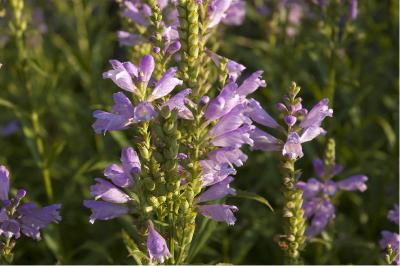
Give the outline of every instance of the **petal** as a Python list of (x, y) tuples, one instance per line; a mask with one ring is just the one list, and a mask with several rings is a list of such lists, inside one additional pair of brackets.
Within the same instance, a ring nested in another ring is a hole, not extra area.
[(323, 128), (319, 127), (312, 127), (314, 126), (306, 128), (302, 135), (301, 135), (300, 139), (301, 143), (307, 142), (312, 140), (322, 134), (326, 134), (326, 132)]
[(350, 191), (358, 190), (362, 192), (363, 192), (367, 189), (367, 185), (365, 183), (368, 179), (368, 177), (364, 175), (354, 175), (356, 176), (352, 176), (344, 180), (342, 180), (337, 183), (339, 188), (343, 190)]
[(256, 128), (250, 133), (250, 137), (254, 142), (253, 146), (250, 148), (253, 150), (274, 151), (280, 151), (282, 150), (283, 142), (280, 140), (274, 137), (268, 133), (263, 131), (258, 128)]
[(250, 75), (246, 80), (244, 80), (240, 87), (238, 89), (238, 94), (241, 96), (247, 96), (247, 95), (252, 93), (260, 87), (266, 87), (266, 83), (265, 81), (260, 79), (263, 73), (263, 71), (259, 70)]
[(107, 202), (116, 203), (125, 203), (129, 201), (130, 200), (129, 196), (112, 184), (104, 179), (100, 178), (96, 178), (96, 184), (91, 186), (90, 189), (90, 195), (95, 197), (96, 200), (101, 199)]
[(183, 81), (174, 77), (175, 73), (177, 72), (177, 68), (173, 67), (173, 68), (168, 69), (157, 83), (149, 99), (149, 101), (153, 101), (153, 100), (161, 98), (167, 95), (177, 86), (183, 84)]
[(94, 223), (95, 220), (109, 220), (123, 215), (128, 213), (129, 209), (128, 208), (124, 206), (119, 204), (101, 201), (89, 200), (85, 200), (84, 202), (84, 206), (91, 209), (92, 213), (90, 217), (90, 223)]
[(259, 102), (254, 99), (250, 99), (248, 102), (248, 108), (247, 113), (252, 120), (257, 123), (271, 128), (278, 128), (280, 127), (276, 120), (271, 117), (261, 106)]
[(197, 203), (214, 200), (223, 198), (227, 195), (234, 195), (236, 194), (236, 190), (232, 188), (229, 187), (230, 183), (234, 180), (233, 177), (229, 176), (224, 179), (224, 180), (220, 182), (215, 184), (209, 188), (199, 196), (195, 199)]
[(234, 212), (238, 211), (238, 209), (236, 206), (226, 205), (220, 205), (214, 204), (216, 205), (198, 205), (197, 208), (198, 212), (202, 214), (204, 216), (219, 222), (225, 222), (229, 225), (234, 225), (236, 221), (236, 219), (233, 213)]
[(9, 186), (9, 172), (7, 168), (5, 166), (1, 165), (0, 166), (0, 200), (5, 201), (3, 200), (8, 200)]

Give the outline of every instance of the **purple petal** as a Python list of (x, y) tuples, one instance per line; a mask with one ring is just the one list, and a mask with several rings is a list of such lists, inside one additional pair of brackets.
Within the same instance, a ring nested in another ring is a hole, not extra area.
[(148, 227), (149, 233), (147, 240), (147, 247), (150, 259), (150, 263), (154, 263), (155, 259), (159, 263), (164, 263), (165, 259), (171, 257), (171, 255), (166, 243), (165, 239), (155, 230), (152, 224), (151, 223)]
[(117, 34), (117, 36), (119, 43), (120, 46), (134, 46), (146, 43), (149, 40), (146, 40), (143, 36), (138, 34), (134, 34), (124, 31), (118, 31)]
[(192, 91), (191, 89), (186, 89), (181, 91), (169, 99), (165, 104), (165, 105), (169, 107), (170, 110), (176, 109), (178, 112), (178, 116), (184, 119), (188, 119), (190, 120), (194, 118), (192, 113), (186, 105), (187, 97)]
[(213, 151), (208, 154), (208, 158), (215, 161), (220, 164), (227, 164), (231, 165), (233, 164), (238, 167), (242, 166), (243, 164), (247, 159), (247, 155), (243, 153), (240, 149), (232, 147), (224, 147), (226, 148), (221, 148)]
[(236, 190), (232, 188), (230, 188), (230, 183), (234, 180), (233, 177), (229, 176), (224, 179), (224, 180), (220, 182), (215, 184), (209, 188), (199, 196), (196, 198), (196, 202), (199, 203), (223, 198), (227, 195), (234, 195), (236, 194)]
[(254, 143), (250, 136), (251, 131), (254, 130), (255, 127), (251, 125), (245, 124), (244, 125), (237, 129), (228, 132), (213, 138), (211, 142), (214, 146), (221, 147), (234, 147), (238, 148), (242, 146), (243, 144), (247, 144), (251, 146), (253, 146)]
[(245, 105), (241, 104), (239, 104), (234, 108), (227, 114), (221, 118), (219, 122), (213, 127), (210, 129), (209, 133), (208, 133), (210, 137), (216, 137), (218, 136), (237, 129), (244, 124), (251, 124), (252, 122), (244, 113), (245, 109), (246, 109)]
[(141, 102), (135, 107), (134, 112), (134, 120), (135, 122), (148, 121), (152, 119), (157, 116), (157, 112), (155, 110), (153, 106), (150, 102)]
[(7, 168), (5, 166), (1, 165), (0, 166), (0, 200), (5, 201), (3, 200), (8, 200), (9, 186), (9, 172)]
[(209, 19), (208, 28), (211, 28), (215, 26), (220, 23), (220, 22), (226, 15), (225, 11), (226, 12), (230, 6), (232, 1), (233, 0), (213, 0), (210, 4), (208, 9), (208, 13)]
[(100, 178), (96, 178), (96, 184), (91, 186), (90, 189), (90, 195), (95, 197), (96, 200), (101, 199), (107, 202), (116, 203), (125, 203), (129, 201), (130, 200), (129, 196), (112, 184), (104, 179)]
[(234, 225), (236, 220), (235, 216), (234, 216), (233, 212), (235, 212), (239, 209), (235, 206), (227, 205), (220, 205), (214, 204), (216, 205), (198, 205), (197, 208), (199, 213), (206, 217), (214, 220), (220, 222), (225, 222), (229, 225)]
[(7, 238), (10, 238), (15, 237), (15, 239), (18, 239), (20, 236), (20, 227), (19, 223), (15, 220), (14, 219), (10, 219), (2, 222), (0, 226), (0, 235), (2, 235)]
[(244, 0), (232, 0), (232, 3), (226, 12), (226, 14), (222, 21), (224, 24), (229, 25), (236, 25), (234, 26), (240, 25), (243, 23), (246, 13), (246, 9)]
[(125, 1), (124, 3), (126, 7), (123, 13), (123, 15), (133, 21), (134, 23), (139, 24), (144, 26), (148, 26), (149, 22), (148, 21), (141, 13), (135, 5), (131, 2)]
[(238, 94), (241, 96), (246, 97), (247, 95), (252, 93), (260, 87), (266, 87), (266, 83), (265, 81), (260, 79), (263, 73), (263, 71), (259, 70), (250, 75), (247, 79), (246, 78), (238, 89)]
[(388, 219), (392, 221), (398, 225), (399, 225), (399, 204), (395, 204), (394, 209), (389, 211), (388, 215)]
[(150, 55), (144, 55), (140, 63), (138, 79), (145, 84), (146, 87), (151, 77), (154, 70), (155, 66), (154, 58)]
[(124, 171), (128, 174), (136, 174), (140, 172), (141, 170), (141, 165), (137, 152), (131, 147), (126, 147), (128, 148), (123, 148), (121, 154), (121, 160), (123, 167)]
[(173, 68), (168, 69), (157, 83), (149, 99), (149, 101), (150, 101), (161, 98), (167, 95), (177, 86), (183, 84), (183, 81), (174, 77), (175, 73), (177, 72), (177, 68), (173, 67)]
[(113, 65), (113, 69), (103, 73), (103, 77), (104, 79), (109, 78), (119, 87), (124, 90), (131, 92), (135, 92), (136, 88), (129, 73), (126, 70), (122, 63), (117, 60), (112, 60), (109, 62)]
[(283, 147), (283, 151), (282, 152), (283, 156), (286, 156), (290, 158), (291, 159), (295, 159), (303, 157), (302, 147), (301, 145), (300, 138), (296, 132), (293, 132), (289, 133), (287, 140)]
[(128, 208), (124, 206), (119, 204), (101, 201), (89, 200), (85, 200), (84, 202), (84, 206), (91, 209), (92, 213), (89, 222), (93, 224), (95, 220), (109, 220), (123, 215), (128, 213)]
[(282, 141), (263, 131), (258, 128), (256, 128), (250, 133), (250, 137), (254, 142), (253, 146), (250, 148), (253, 150), (274, 151), (281, 151), (283, 145)]
[(304, 191), (303, 194), (303, 198), (306, 199), (311, 199), (314, 197), (322, 190), (323, 186), (318, 180), (314, 178), (310, 178), (306, 183), (301, 181), (297, 183), (297, 185), (296, 186)]
[(300, 123), (300, 127), (304, 129), (311, 127), (320, 127), (320, 126), (322, 122), (327, 116), (332, 117), (333, 113), (333, 110), (328, 107), (329, 100), (327, 99), (323, 99), (312, 108), (305, 117), (304, 120)]
[(350, 191), (358, 190), (362, 192), (363, 192), (367, 189), (367, 185), (365, 183), (368, 179), (368, 177), (364, 175), (354, 175), (356, 176), (352, 176), (344, 180), (342, 180), (337, 183), (339, 188), (343, 190)]
[(125, 173), (122, 167), (118, 165), (114, 164), (112, 164), (106, 168), (104, 172), (104, 176), (105, 176), (109, 179), (116, 185), (120, 187), (129, 187), (133, 185), (133, 180), (130, 174)]
[(26, 203), (18, 208), (17, 211), (21, 216), (19, 219), (22, 233), (29, 237), (37, 240), (41, 240), (40, 232), (39, 230), (45, 227), (52, 222), (58, 223), (61, 219), (59, 212), (62, 204), (55, 204), (51, 205), (41, 208), (37, 207), (34, 203)]
[(247, 112), (250, 118), (257, 123), (271, 128), (278, 128), (279, 124), (262, 108), (259, 102), (254, 99), (250, 99), (248, 102), (248, 108)]
[(217, 97), (210, 101), (204, 114), (204, 116), (208, 121), (212, 121), (217, 119), (223, 116), (228, 113), (237, 105), (241, 102), (240, 96), (236, 93), (237, 87), (237, 83), (228, 83), (223, 89)]
[(314, 171), (318, 177), (323, 177), (325, 174), (325, 165), (323, 160), (319, 159), (315, 159), (314, 161), (313, 159), (313, 163)]
[(215, 184), (220, 182), (230, 175), (232, 175), (236, 174), (236, 170), (233, 168), (228, 165), (230, 164), (219, 164), (215, 161), (211, 160), (201, 160), (200, 163), (202, 170), (202, 174), (201, 178), (202, 184), (203, 186), (207, 186)]
[(319, 127), (316, 127), (313, 126), (306, 128), (302, 135), (301, 135), (300, 139), (301, 143), (307, 142), (312, 140), (322, 134), (322, 135), (327, 133), (326, 132), (323, 128)]

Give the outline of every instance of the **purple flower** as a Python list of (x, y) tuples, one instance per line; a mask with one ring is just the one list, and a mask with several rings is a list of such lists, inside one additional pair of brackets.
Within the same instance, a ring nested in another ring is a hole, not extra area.
[(388, 219), (392, 221), (398, 225), (399, 225), (399, 204), (395, 204), (394, 207), (394, 209), (389, 211), (388, 215)]
[(309, 237), (313, 237), (323, 231), (326, 226), (327, 226), (328, 222), (334, 218), (335, 216), (335, 209), (331, 202), (327, 200), (322, 200), (315, 208), (311, 218), (311, 223), (309, 227), (308, 226), (305, 232), (305, 235)]
[(255, 128), (250, 134), (250, 138), (254, 141), (253, 146), (250, 148), (253, 150), (274, 151), (281, 151), (283, 146), (283, 142), (282, 141), (263, 131), (257, 128)]
[(226, 147), (224, 148), (220, 148), (209, 153), (208, 156), (209, 159), (214, 161), (218, 163), (219, 164), (229, 164), (232, 168), (232, 164), (238, 167), (242, 166), (243, 164), (247, 159), (247, 155), (242, 152), (239, 148), (231, 147)]
[(301, 143), (307, 142), (312, 140), (322, 134), (322, 135), (326, 134), (326, 132), (323, 128), (319, 127), (313, 127), (313, 126), (305, 129), (300, 138)]
[(175, 74), (177, 70), (178, 69), (174, 67), (169, 69), (168, 69), (157, 83), (149, 99), (147, 100), (152, 101), (161, 98), (169, 94), (176, 86), (180, 85), (184, 82), (183, 81), (174, 77)]
[(181, 91), (169, 99), (164, 105), (168, 106), (170, 110), (176, 109), (178, 112), (178, 116), (184, 119), (188, 119), (190, 120), (194, 118), (192, 113), (186, 105), (186, 103), (190, 100), (186, 97), (193, 91), (190, 89), (186, 89)]
[(350, 19), (354, 20), (355, 19), (357, 18), (358, 12), (358, 0), (350, 0), (351, 2), (350, 1), (349, 15)]
[(327, 173), (326, 169), (325, 168), (324, 161), (320, 159), (315, 159), (313, 162), (314, 171), (318, 177), (324, 177), (325, 175), (329, 175), (329, 177), (335, 176), (341, 172), (342, 172), (343, 168), (343, 166), (339, 164), (335, 164), (332, 170), (332, 173)]
[(15, 237), (13, 238), (18, 239), (20, 236), (20, 225), (16, 220), (12, 219), (3, 220), (0, 226), (0, 235), (2, 235), (6, 237), (6, 238), (10, 238)]
[(154, 58), (150, 55), (144, 55), (140, 63), (138, 76), (138, 80), (142, 82), (143, 82), (146, 87), (151, 77), (154, 70), (155, 66)]
[(226, 16), (226, 12), (229, 8), (232, 2), (232, 0), (212, 0), (209, 5), (208, 10), (209, 19), (208, 28), (212, 28), (213, 27), (220, 23), (221, 20)]
[(61, 219), (61, 216), (59, 214), (59, 209), (61, 208), (61, 204), (55, 204), (51, 205), (41, 208), (37, 207), (34, 203), (26, 203), (19, 207), (17, 211), (20, 216), (19, 221), (20, 219), (20, 225), (22, 233), (29, 237), (37, 240), (41, 240), (40, 232), (39, 230), (45, 227), (52, 222), (58, 223)]
[(290, 132), (292, 133), (289, 133), (287, 140), (283, 147), (283, 151), (282, 152), (283, 156), (286, 156), (291, 159), (295, 159), (303, 157), (303, 155), (301, 143), (299, 135), (295, 132)]
[(113, 94), (114, 105), (113, 106), (111, 112), (107, 112), (99, 110), (96, 110), (93, 114), (96, 120), (92, 127), (98, 135), (104, 131), (104, 135), (107, 131), (121, 130), (126, 129), (130, 125), (136, 122), (134, 118), (135, 116), (135, 110), (131, 102), (122, 92), (118, 92)]
[(121, 158), (122, 166), (115, 164), (113, 164), (107, 167), (104, 172), (104, 175), (109, 179), (116, 185), (123, 188), (133, 186), (133, 181), (132, 174), (138, 174), (141, 170), (141, 165), (137, 154), (135, 150), (131, 147), (127, 147), (122, 150), (121, 154)]
[(147, 247), (150, 259), (150, 263), (152, 263), (156, 260), (160, 263), (164, 263), (164, 262), (166, 258), (169, 258), (173, 255), (171, 255), (166, 243), (165, 239), (155, 230), (152, 223), (150, 222), (148, 227), (149, 233), (147, 240)]
[(140, 12), (140, 11), (132, 2), (126, 1), (124, 3), (126, 7), (122, 15), (128, 18), (137, 24), (143, 25), (144, 26), (148, 26), (149, 24), (149, 23), (146, 17), (143, 16), (143, 12)]
[(236, 170), (233, 168), (228, 165), (230, 164), (220, 164), (217, 162), (213, 160), (201, 160), (200, 163), (202, 170), (202, 174), (201, 178), (202, 184), (203, 186), (207, 186), (215, 184), (220, 182), (230, 175), (232, 175), (236, 174)]
[(9, 182), (9, 172), (7, 168), (5, 166), (1, 165), (0, 166), (0, 200), (3, 201), (8, 200), (9, 187), (10, 183)]
[(246, 109), (245, 105), (239, 104), (241, 105), (238, 105), (234, 108), (227, 114), (223, 116), (215, 126), (210, 129), (209, 134), (210, 137), (216, 137), (218, 136), (237, 129), (241, 126), (245, 124), (249, 125), (253, 122), (244, 114), (245, 109)]
[(11, 120), (3, 126), (0, 127), (0, 137), (6, 137), (11, 135), (19, 131), (20, 130), (20, 126), (17, 120)]
[(259, 70), (250, 75), (247, 79), (244, 80), (237, 90), (238, 94), (243, 97), (245, 97), (250, 94), (257, 90), (260, 87), (266, 87), (266, 83), (265, 80), (261, 80), (261, 77), (263, 73), (263, 71)]
[(226, 13), (225, 17), (222, 20), (224, 24), (229, 25), (241, 25), (243, 22), (245, 17), (246, 11), (245, 3), (244, 0), (232, 0), (232, 2)]
[(399, 246), (400, 240), (400, 235), (397, 233), (387, 231), (383, 231), (381, 232), (382, 238), (379, 242), (379, 244), (382, 250), (386, 250), (389, 245), (390, 245), (395, 254), (397, 254), (394, 259), (393, 264), (394, 265), (400, 265), (400, 250)]
[(274, 128), (278, 128), (280, 127), (278, 123), (262, 108), (259, 102), (254, 99), (250, 99), (248, 102), (248, 109), (247, 113), (252, 120), (257, 123), (267, 127)]
[(135, 107), (134, 112), (134, 120), (135, 122), (148, 121), (157, 116), (157, 113), (154, 108), (152, 104), (148, 102), (141, 102)]
[(303, 196), (304, 199), (311, 199), (314, 197), (322, 190), (323, 184), (316, 179), (314, 178), (310, 178), (306, 183), (301, 181), (299, 181), (296, 186), (304, 191)]
[(90, 195), (95, 197), (96, 200), (101, 199), (107, 202), (116, 203), (125, 203), (129, 201), (130, 200), (129, 196), (112, 184), (104, 179), (100, 178), (96, 178), (97, 183), (96, 184), (91, 186), (90, 189)]
[(236, 190), (232, 188), (230, 188), (229, 184), (233, 181), (233, 177), (229, 176), (220, 182), (213, 185), (204, 192), (199, 196), (196, 198), (196, 202), (199, 203), (223, 198), (227, 195), (234, 195), (236, 194)]
[(357, 176), (352, 176), (344, 180), (342, 180), (337, 183), (339, 188), (343, 190), (350, 191), (358, 190), (362, 192), (363, 192), (367, 189), (367, 185), (365, 183), (368, 179), (368, 177), (364, 175), (355, 175)]
[(86, 208), (90, 208), (92, 212), (89, 222), (93, 224), (95, 220), (109, 220), (123, 215), (128, 213), (129, 209), (123, 205), (109, 202), (92, 200), (84, 200), (84, 205)]
[(244, 125), (236, 129), (220, 135), (216, 136), (212, 138), (211, 142), (214, 146), (221, 147), (235, 147), (240, 148), (243, 144), (247, 144), (253, 147), (254, 141), (250, 138), (250, 134), (255, 127), (251, 125), (245, 124)]
[(131, 76), (122, 63), (117, 60), (110, 60), (111, 66), (112, 64), (113, 69), (103, 73), (103, 78), (109, 78), (119, 87), (124, 90), (131, 92), (135, 92), (137, 89), (135, 85), (133, 83)]
[(181, 48), (181, 43), (179, 41), (175, 41), (173, 42), (167, 46), (166, 51), (169, 55), (172, 55), (179, 51)]
[(312, 108), (305, 117), (304, 120), (300, 123), (300, 127), (304, 129), (306, 129), (310, 127), (315, 127), (319, 128), (322, 122), (327, 116), (332, 117), (333, 113), (333, 110), (328, 107), (329, 100), (327, 99), (323, 99)]
[(125, 31), (118, 31), (117, 34), (117, 36), (120, 46), (134, 46), (142, 44), (147, 42), (147, 41), (142, 35), (130, 33)]
[(210, 101), (204, 114), (204, 117), (209, 121), (213, 121), (223, 116), (228, 113), (237, 105), (241, 102), (240, 96), (236, 93), (237, 88), (237, 84), (232, 82), (226, 85), (217, 97)]
[(229, 225), (234, 225), (236, 220), (235, 216), (234, 216), (233, 212), (235, 212), (239, 209), (235, 206), (229, 205), (222, 205), (216, 204), (214, 205), (198, 205), (197, 208), (198, 212), (202, 214), (204, 216), (219, 222), (225, 222)]

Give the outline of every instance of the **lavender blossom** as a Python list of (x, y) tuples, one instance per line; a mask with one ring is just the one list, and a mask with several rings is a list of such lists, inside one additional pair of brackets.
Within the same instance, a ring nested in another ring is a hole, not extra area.
[(219, 222), (225, 222), (229, 225), (234, 225), (236, 221), (236, 219), (233, 213), (237, 211), (239, 209), (235, 206), (229, 205), (222, 205), (217, 204), (213, 205), (199, 205), (197, 206), (198, 212), (202, 214), (204, 216)]
[(166, 243), (165, 239), (155, 230), (153, 225), (150, 221), (148, 228), (149, 234), (147, 240), (147, 247), (150, 259), (150, 263), (153, 263), (155, 260), (160, 263), (164, 263), (165, 259), (170, 257), (173, 255), (171, 255)]
[(92, 213), (89, 221), (93, 224), (95, 220), (109, 220), (123, 215), (128, 213), (129, 209), (126, 207), (122, 205), (114, 203), (103, 201), (89, 200), (85, 200), (84, 202), (84, 206), (91, 209)]
[(20, 205), (21, 201), (26, 196), (26, 191), (22, 189), (18, 190), (15, 196), (9, 200), (9, 196), (8, 196), (10, 187), (9, 176), (9, 170), (4, 166), (0, 164), (0, 199), (2, 202), (2, 207), (0, 211), (0, 234), (9, 239), (13, 238), (18, 239), (22, 234), (36, 240), (41, 240), (40, 230), (44, 228), (49, 224), (53, 222), (57, 223), (62, 220), (59, 212), (62, 204), (54, 204), (41, 208), (32, 202), (30, 202)]
[(329, 222), (335, 218), (335, 208), (331, 201), (331, 197), (335, 195), (339, 190), (350, 191), (358, 190), (362, 192), (367, 189), (365, 182), (369, 179), (363, 175), (352, 176), (346, 179), (336, 182), (330, 179), (342, 170), (341, 166), (335, 163), (332, 167), (328, 167), (323, 163), (324, 161), (320, 159), (316, 159), (313, 163), (315, 172), (318, 177), (321, 178), (321, 181), (314, 178), (311, 178), (306, 182), (299, 181), (296, 186), (304, 191), (303, 196), (304, 201), (302, 207), (304, 211), (304, 216), (310, 220), (310, 225), (306, 230), (305, 234), (310, 238), (316, 236), (324, 230)]
[[(380, 248), (386, 252), (386, 257), (387, 263), (391, 263), (394, 265), (400, 265), (400, 246), (399, 248), (400, 240), (400, 235), (397, 233), (384, 230), (384, 231), (381, 232), (382, 238), (379, 242)], [(394, 209), (389, 211), (388, 215), (388, 219), (399, 225), (399, 205), (395, 203)], [(389, 251), (389, 247), (390, 245), (390, 249)]]
[(394, 209), (389, 211), (388, 215), (388, 219), (393, 222), (397, 224), (398, 226), (399, 224), (399, 215), (400, 217), (399, 210), (399, 204), (395, 204), (394, 207)]

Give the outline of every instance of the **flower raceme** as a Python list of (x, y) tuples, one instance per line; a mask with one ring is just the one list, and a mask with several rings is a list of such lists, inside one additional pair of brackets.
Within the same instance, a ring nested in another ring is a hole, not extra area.
[[(396, 232), (392, 232), (385, 230), (381, 232), (382, 237), (380, 241), (379, 242), (380, 248), (386, 252), (386, 260), (388, 264), (399, 265), (400, 263), (400, 235)], [(389, 220), (393, 222), (398, 226), (399, 224), (399, 205), (395, 203), (394, 209), (389, 211), (388, 215), (387, 216)]]
[[(213, 220), (233, 225), (236, 220), (234, 213), (239, 209), (235, 206), (224, 204), (217, 204), (213, 202), (229, 195), (235, 195), (236, 191), (230, 185), (236, 172), (235, 167), (241, 167), (247, 159), (247, 155), (240, 150), (243, 145), (253, 146), (254, 140), (250, 137), (255, 128), (247, 112), (254, 100), (246, 97), (260, 87), (266, 87), (265, 81), (261, 79), (262, 71), (257, 71), (245, 79), (239, 86), (232, 78), (213, 100), (204, 95), (196, 101), (190, 99), (191, 88), (180, 89), (182, 82), (176, 75), (176, 68), (170, 68), (156, 81), (152, 75), (155, 67), (154, 58), (150, 55), (145, 55), (138, 66), (128, 62), (111, 61), (112, 69), (104, 73), (103, 77), (111, 79), (121, 90), (113, 94), (114, 104), (110, 112), (97, 110), (93, 114), (97, 121), (92, 125), (97, 134), (109, 131), (135, 129), (141, 134), (143, 141), (135, 146), (123, 148), (121, 155), (121, 164), (112, 164), (104, 170), (104, 178), (95, 178), (96, 184), (91, 186), (90, 193), (94, 200), (84, 200), (84, 206), (91, 209), (90, 223), (96, 220), (107, 220), (128, 214), (140, 215), (138, 221), (147, 221), (137, 226), (146, 228), (147, 246), (150, 261), (162, 263), (167, 259), (173, 259), (174, 251), (168, 249), (167, 243), (173, 240), (170, 232), (158, 227), (154, 219), (170, 223), (170, 215), (164, 214), (169, 206), (175, 206), (180, 210), (176, 215), (183, 215), (183, 219), (187, 219), (198, 213)], [(199, 121), (199, 157), (194, 160), (192, 140), (186, 141), (192, 133), (190, 126), (194, 121)], [(200, 171), (198, 175), (193, 171), (193, 164), (198, 164)], [(166, 138), (165, 134), (176, 134), (174, 138)], [(144, 145), (148, 145), (149, 149), (144, 149)], [(132, 96), (127, 98), (126, 92)]]

